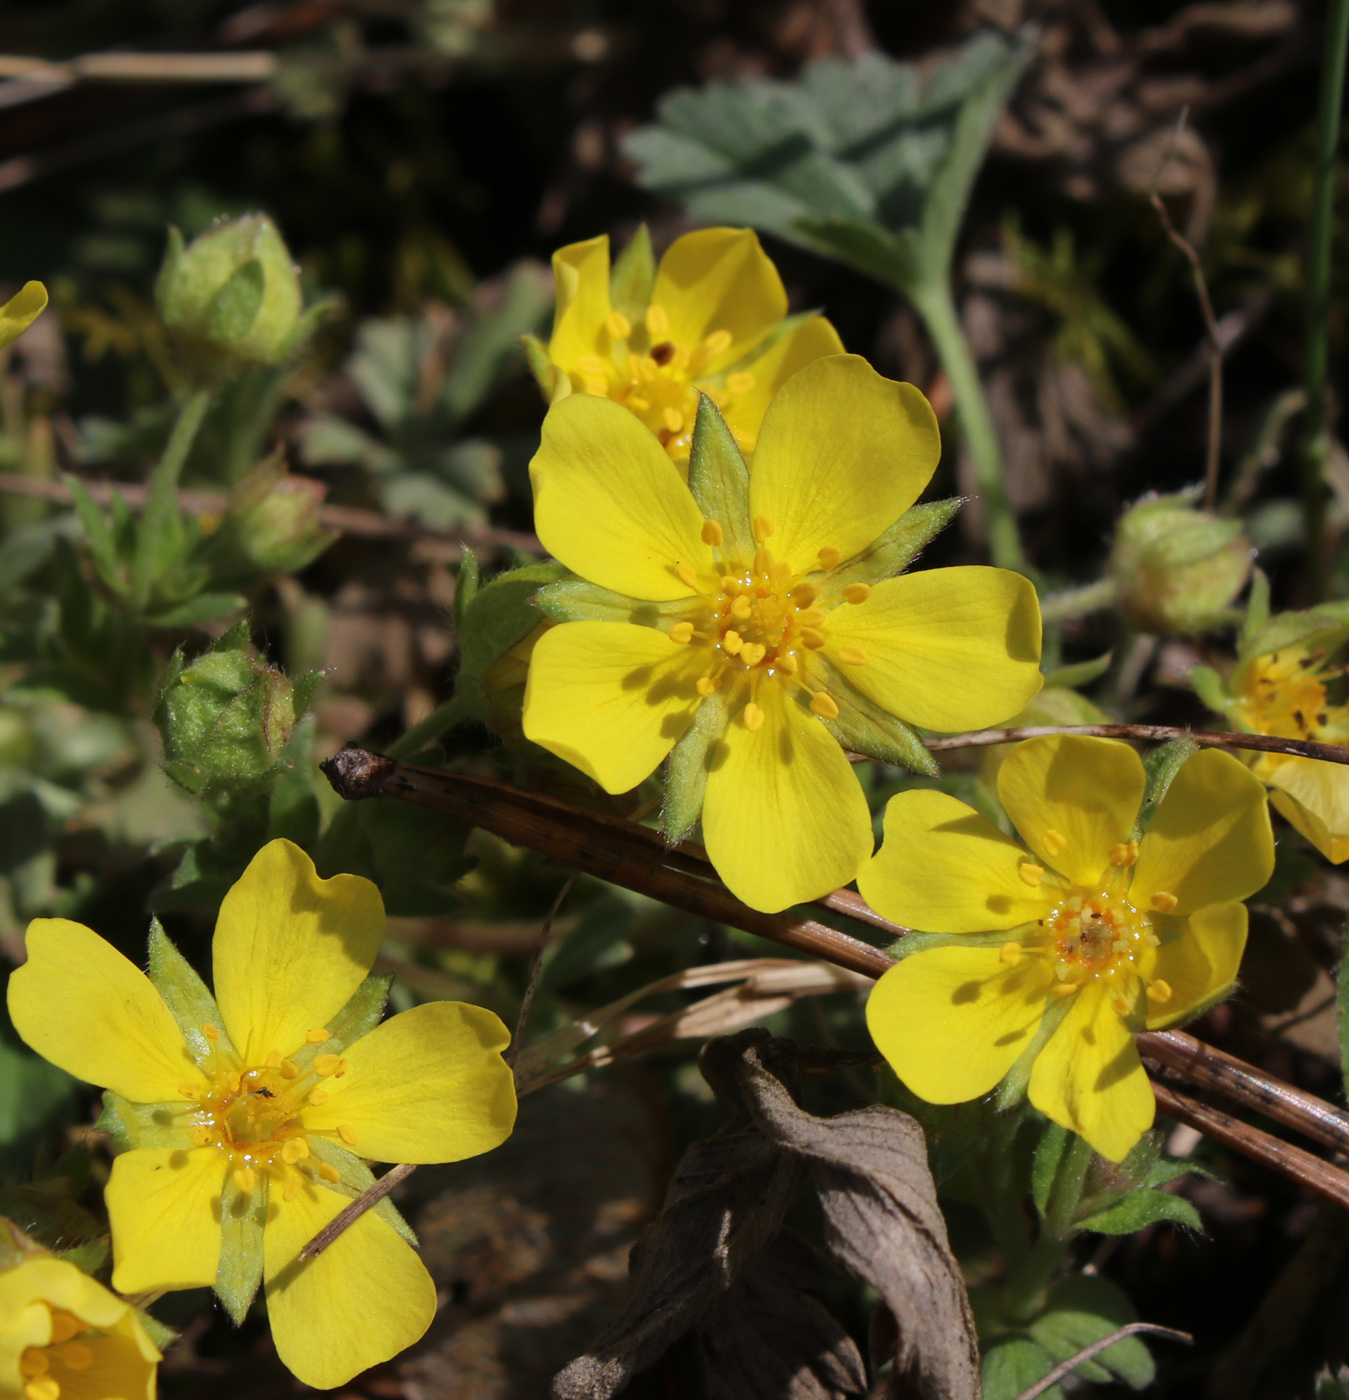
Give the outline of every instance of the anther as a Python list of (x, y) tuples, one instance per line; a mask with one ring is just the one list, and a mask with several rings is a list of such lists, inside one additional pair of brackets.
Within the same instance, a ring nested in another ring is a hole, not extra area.
[(334, 1054), (326, 1053), (316, 1057), (313, 1067), (316, 1073), (325, 1077), (334, 1073), (340, 1063), (340, 1057)]
[(726, 391), (732, 396), (736, 397), (746, 394), (753, 388), (756, 381), (753, 372), (741, 371), (728, 376), (725, 382)]
[(821, 569), (828, 571), (837, 567), (842, 558), (841, 550), (833, 546), (827, 546), (818, 551), (818, 558)]
[(714, 547), (720, 546), (723, 542), (723, 532), (719, 523), (713, 519), (704, 520), (701, 530), (701, 538), (704, 543)]
[(280, 1067), (282, 1076), (285, 1080), (291, 1080), (297, 1078), (300, 1073), (299, 1067), (291, 1060), (288, 1059), (283, 1061)]
[(817, 607), (811, 607), (799, 613), (797, 619), (798, 624), (803, 627), (818, 628), (826, 621), (827, 615), (824, 609)]
[(737, 655), (743, 647), (744, 643), (740, 635), (733, 629), (728, 629), (722, 637), (721, 646), (723, 651), (731, 656)]
[(252, 1168), (247, 1166), (236, 1169), (233, 1173), (233, 1180), (237, 1188), (242, 1192), (247, 1193), (252, 1191), (256, 1185), (256, 1174)]
[(1052, 994), (1058, 997), (1065, 997), (1073, 994), (1079, 989), (1076, 983), (1071, 983), (1065, 981), (1053, 986), (1051, 990)]
[(630, 336), (632, 328), (631, 324), (627, 317), (620, 312), (614, 311), (607, 317), (605, 325), (610, 337), (616, 340), (625, 340)]
[(751, 599), (746, 595), (740, 594), (733, 599), (730, 609), (730, 614), (737, 619), (744, 620), (750, 617), (752, 609)]
[(1146, 993), (1148, 1000), (1160, 1005), (1167, 1003), (1173, 995), (1173, 989), (1164, 979), (1153, 979), (1148, 985)]
[(824, 634), (813, 628), (806, 627), (801, 631), (801, 643), (810, 650), (817, 650), (825, 645), (825, 639)]
[(689, 644), (693, 635), (694, 629), (692, 621), (682, 621), (673, 625), (668, 634), (671, 641), (681, 645)]
[(697, 692), (705, 698), (710, 697), (720, 688), (720, 680), (712, 677), (705, 676), (699, 678), (696, 683)]
[(665, 426), (671, 433), (679, 433), (684, 425), (684, 418), (678, 409), (671, 406), (663, 410), (662, 418)]
[(293, 1165), (309, 1156), (309, 1149), (307, 1143), (303, 1137), (294, 1137), (289, 1139), (284, 1143), (280, 1154), (283, 1161), (288, 1165)]
[(84, 1343), (76, 1341), (68, 1342), (63, 1348), (61, 1355), (62, 1360), (69, 1369), (77, 1371), (88, 1369), (93, 1362), (94, 1356), (90, 1347)]
[(811, 711), (820, 718), (828, 720), (838, 719), (840, 712), (839, 705), (826, 693), (821, 691), (814, 694), (810, 704)]
[(1012, 939), (1004, 944), (999, 953), (1000, 961), (1010, 966), (1014, 966), (1018, 964), (1023, 954), (1022, 945)]
[(1042, 844), (1047, 854), (1053, 857), (1060, 853), (1067, 844), (1066, 839), (1062, 834), (1055, 830), (1049, 829), (1042, 834)]
[(353, 1129), (349, 1125), (343, 1124), (338, 1126), (337, 1131), (339, 1137), (349, 1146), (353, 1146), (356, 1141), (356, 1135)]
[(766, 653), (766, 648), (763, 644), (751, 643), (745, 643), (740, 653), (740, 659), (745, 666), (752, 667), (756, 666), (763, 660)]
[(195, 1128), (191, 1135), (191, 1140), (195, 1146), (202, 1147), (206, 1146), (212, 1141), (212, 1134), (210, 1129), (203, 1125)]
[(669, 318), (664, 308), (654, 304), (647, 307), (645, 315), (645, 325), (650, 335), (654, 338), (665, 336), (669, 328)]
[(276, 1068), (280, 1066), (283, 1057), (279, 1051), (273, 1049), (268, 1051), (264, 1062), (267, 1067)]
[(839, 649), (838, 654), (839, 659), (846, 664), (857, 666), (866, 664), (868, 660), (868, 655), (865, 649), (859, 645), (853, 644), (847, 644)]
[(714, 358), (722, 354), (731, 346), (733, 337), (727, 329), (718, 329), (707, 336), (703, 344), (704, 349), (710, 358)]
[(318, 1167), (318, 1172), (320, 1179), (335, 1184), (340, 1181), (340, 1174), (336, 1169), (327, 1163), (320, 1163)]
[(820, 591), (817, 585), (809, 582), (802, 582), (792, 589), (790, 596), (795, 600), (799, 608), (809, 608), (818, 596)]
[(24, 1388), (25, 1400), (59, 1400), (61, 1388), (58, 1382), (48, 1374), (28, 1382)]
[(1122, 867), (1134, 864), (1138, 858), (1139, 846), (1137, 842), (1130, 841), (1126, 843), (1118, 843), (1110, 848), (1108, 855), (1109, 863), (1115, 867)]
[(218, 1028), (212, 1024), (208, 1023), (201, 1027), (202, 1034), (214, 1044), (219, 1042), (220, 1036), (220, 1032)]
[(774, 662), (774, 667), (785, 675), (792, 676), (798, 672), (798, 663), (795, 657), (789, 653), (785, 653)]
[(66, 1342), (76, 1335), (82, 1328), (81, 1324), (71, 1313), (63, 1311), (52, 1312), (51, 1344), (58, 1344)]
[(720, 576), (719, 585), (722, 592), (728, 594), (733, 594), (740, 586), (740, 581), (733, 576), (729, 575)]
[(698, 579), (696, 571), (692, 565), (686, 562), (679, 562), (674, 567), (673, 572), (680, 582), (697, 592)]
[(753, 533), (757, 543), (762, 544), (774, 534), (774, 524), (767, 515), (761, 514), (754, 518), (753, 525)]
[(201, 1096), (202, 1092), (202, 1086), (186, 1082), (179, 1085), (178, 1089), (183, 1098), (189, 1100), (193, 1100)]
[(776, 562), (770, 572), (769, 581), (773, 589), (779, 593), (785, 592), (790, 581), (792, 572), (790, 564), (783, 560)]
[(756, 732), (762, 728), (765, 721), (764, 711), (756, 703), (751, 701), (746, 704), (742, 712), (742, 717), (745, 728), (751, 733)]
[(851, 604), (861, 604), (869, 597), (871, 589), (869, 584), (858, 582), (846, 586), (841, 593), (845, 601)]
[(1038, 888), (1045, 872), (1044, 867), (1028, 862), (1021, 862), (1018, 868), (1019, 876), (1023, 883), (1033, 888)]
[(312, 1045), (322, 1044), (331, 1038), (330, 1032), (322, 1028), (314, 1028), (307, 1031), (305, 1037), (306, 1043)]
[(1164, 914), (1168, 913), (1176, 907), (1179, 902), (1177, 896), (1169, 892), (1163, 891), (1157, 891), (1151, 896), (1150, 905), (1154, 911)]
[(771, 574), (775, 563), (775, 559), (771, 551), (762, 546), (756, 553), (754, 560), (754, 572), (766, 577)]
[(49, 1359), (42, 1349), (35, 1347), (30, 1347), (25, 1350), (20, 1360), (19, 1367), (21, 1374), (27, 1377), (36, 1377), (46, 1374), (50, 1365)]

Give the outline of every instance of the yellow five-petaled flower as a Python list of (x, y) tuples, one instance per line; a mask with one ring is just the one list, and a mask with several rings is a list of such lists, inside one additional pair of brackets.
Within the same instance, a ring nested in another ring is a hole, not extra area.
[(1176, 1025), (1222, 997), (1233, 985), (1247, 934), (1246, 898), (1265, 884), (1273, 869), (1273, 842), (1263, 788), (1244, 765), (1219, 750), (1200, 751), (1181, 767), (1141, 841), (1133, 839), (1146, 776), (1136, 752), (1117, 741), (1059, 735), (1024, 742), (1000, 766), (997, 789), (1004, 808), (1029, 848), (1029, 854), (968, 806), (939, 791), (907, 791), (888, 805), (883, 846), (858, 881), (871, 905), (895, 921), (935, 934), (961, 935), (907, 956), (879, 980), (868, 1001), (867, 1020), (876, 1045), (909, 1089), (930, 1102), (955, 1104), (993, 1090), (1023, 1056), (1030, 1060), (1028, 1091), (1032, 1104), (1114, 1161), (1123, 1159), (1154, 1120), (1154, 1098), (1131, 1033)]
[(686, 734), (698, 742), (698, 791), (707, 853), (729, 888), (755, 909), (778, 910), (852, 881), (873, 848), (869, 808), (839, 740), (860, 748), (897, 719), (939, 731), (992, 724), (1020, 710), (1039, 689), (1040, 621), (1034, 587), (1022, 576), (987, 567), (959, 567), (886, 578), (880, 538), (910, 509), (937, 465), (941, 445), (933, 412), (916, 388), (884, 379), (856, 356), (818, 358), (788, 381), (768, 409), (749, 472), (732, 444), (719, 456), (724, 470), (703, 476), (700, 462), (718, 453), (696, 442), (690, 485), (633, 416), (604, 398), (572, 395), (551, 408), (531, 470), (538, 537), (558, 559), (595, 589), (581, 591), (578, 620), (563, 620), (577, 589), (566, 586), (551, 615), (563, 622), (537, 638), (523, 702), (525, 735), (583, 770), (610, 793), (626, 792), (651, 774)]
[(27, 933), (28, 961), (11, 976), (8, 998), (14, 1025), (31, 1047), (73, 1075), (108, 1088), (106, 1115), (131, 1147), (116, 1157), (105, 1196), (113, 1234), (115, 1287), (126, 1294), (214, 1285), (237, 1314), (263, 1277), (277, 1354), (301, 1381), (330, 1389), (418, 1340), (435, 1314), (435, 1288), (396, 1213), (381, 1206), (363, 1215), (323, 1253), (302, 1265), (296, 1255), (372, 1178), (363, 1160), (422, 1163), (455, 1161), (490, 1150), (510, 1135), (516, 1111), (512, 1077), (500, 1054), (509, 1037), (499, 1018), (482, 1008), (444, 1001), (417, 1006), (376, 1026), (385, 987), (365, 982), (383, 936), (384, 909), (376, 886), (351, 874), (320, 881), (308, 856), (287, 841), (273, 841), (256, 856), (222, 902), (213, 945), (214, 998), (162, 935), (152, 938), (151, 968), (160, 989), (110, 945), (77, 922), (34, 920)]

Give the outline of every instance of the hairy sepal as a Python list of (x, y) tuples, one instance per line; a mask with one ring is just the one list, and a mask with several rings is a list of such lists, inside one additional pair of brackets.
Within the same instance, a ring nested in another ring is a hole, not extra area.
[(705, 518), (716, 521), (722, 530), (724, 554), (727, 558), (748, 561), (757, 549), (749, 516), (749, 472), (735, 439), (713, 401), (705, 394), (700, 394), (691, 447), (689, 474), (689, 486)]
[(628, 623), (651, 627), (667, 633), (678, 621), (698, 617), (702, 603), (696, 598), (657, 602), (636, 599), (579, 579), (565, 579), (542, 588), (534, 594), (534, 604), (549, 620), (559, 623), (590, 621)]
[(940, 769), (914, 729), (876, 704), (851, 684), (843, 673), (821, 658), (814, 663), (823, 674), (821, 688), (838, 704), (839, 716), (823, 721), (829, 731), (845, 749), (928, 776), (937, 776)]
[(719, 693), (703, 700), (690, 726), (672, 749), (667, 762), (665, 795), (661, 813), (660, 829), (666, 840), (674, 845), (685, 837), (700, 817), (707, 783), (709, 754), (724, 733), (729, 719), (729, 709)]

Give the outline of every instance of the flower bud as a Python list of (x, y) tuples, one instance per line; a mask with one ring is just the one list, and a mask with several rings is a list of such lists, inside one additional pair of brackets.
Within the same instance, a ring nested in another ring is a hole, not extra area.
[(272, 221), (264, 215), (251, 215), (216, 224), (185, 247), (177, 229), (170, 229), (169, 244), (155, 289), (160, 315), (190, 356), (220, 368), (240, 368), (249, 364), (277, 365), (289, 354), (301, 331), (302, 298), (297, 271), (286, 245)]
[(1147, 496), (1128, 509), (1119, 522), (1109, 568), (1118, 589), (1118, 605), (1128, 621), (1141, 631), (1160, 635), (1197, 633), (1228, 620), (1225, 613), (1245, 583), (1251, 568), (1252, 545), (1241, 533), (1241, 523), (1193, 508), (1194, 493), (1185, 492), (1170, 496)]
[(174, 655), (156, 702), (154, 718), (163, 739), (166, 772), (185, 789), (210, 801), (265, 793), (288, 766), (281, 755), (322, 673), (313, 673), (293, 682), (281, 670), (271, 667), (251, 649), (246, 621), (229, 630), (208, 652), (185, 664), (181, 652)]
[(232, 564), (250, 571), (294, 573), (315, 559), (337, 536), (322, 529), (318, 516), (327, 488), (311, 477), (290, 475), (279, 458), (264, 462), (240, 483), (232, 497), (228, 511), (212, 539), (212, 548)]

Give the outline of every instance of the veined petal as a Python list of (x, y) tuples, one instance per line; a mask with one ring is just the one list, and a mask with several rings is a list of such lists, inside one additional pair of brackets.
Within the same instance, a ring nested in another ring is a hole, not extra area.
[(1041, 624), (1035, 588), (1026, 577), (982, 565), (924, 570), (877, 583), (863, 603), (840, 605), (828, 614), (825, 653), (837, 666), (843, 646), (860, 646), (868, 658), (864, 665), (845, 667), (851, 682), (877, 704), (906, 721), (932, 730), (953, 731), (998, 723), (1021, 710), (1040, 689)]
[(1025, 957), (1014, 966), (1003, 962), (997, 947), (950, 946), (931, 949), (906, 957), (882, 976), (871, 993), (865, 1013), (873, 1041), (900, 1079), (916, 1094), (932, 1103), (956, 1103), (979, 1097), (995, 1087), (1027, 1047), (1042, 1017), (1051, 974), (1045, 959)]
[(1285, 819), (1332, 863), (1339, 864), (1349, 858), (1349, 766), (1298, 757), (1267, 755), (1267, 759), (1279, 760), (1257, 774), (1275, 790), (1269, 800)]
[(305, 1384), (325, 1390), (342, 1385), (358, 1373), (392, 1357), (421, 1339), (436, 1311), (436, 1287), (416, 1253), (373, 1211), (362, 1216), (320, 1255), (304, 1264), (296, 1262), (299, 1250), (350, 1202), (333, 1192), (306, 1183), (292, 1202), (281, 1202), (279, 1192), (271, 1193), (268, 1222), (264, 1231), (266, 1300), (273, 1338), (281, 1361)]
[(784, 317), (789, 303), (778, 272), (761, 247), (753, 229), (709, 228), (688, 233), (675, 240), (661, 258), (652, 290), (651, 305), (663, 309), (670, 320), (666, 339), (696, 350), (710, 334), (723, 329), (730, 334), (731, 342), (708, 366), (712, 372), (736, 362), (763, 339)]
[(822, 357), (845, 354), (841, 340), (830, 322), (823, 317), (816, 316), (806, 320), (776, 341), (763, 355), (744, 366), (744, 372), (753, 376), (753, 385), (749, 390), (729, 400), (723, 411), (724, 419), (745, 451), (753, 451), (768, 407), (783, 385), (803, 367)]
[(329, 1101), (303, 1111), (306, 1130), (350, 1130), (342, 1137), (362, 1158), (387, 1162), (436, 1163), (457, 1161), (492, 1150), (508, 1137), (515, 1123), (516, 1103), (512, 1072), (500, 1053), (509, 1045), (510, 1033), (497, 1016), (484, 1008), (455, 1002), (433, 1002), (414, 1007), (386, 1021), (343, 1053), (349, 1067), (343, 1077), (324, 1081)]
[(858, 887), (868, 902), (888, 919), (926, 932), (964, 934), (1011, 928), (1045, 916), (1050, 906), (1047, 894), (1019, 874), (1029, 862), (1021, 848), (978, 812), (948, 794), (927, 790), (909, 790), (892, 797), (886, 809), (883, 845), (858, 876)]
[(1274, 847), (1263, 785), (1240, 761), (1217, 749), (1204, 749), (1187, 760), (1171, 784), (1143, 840), (1129, 898), (1136, 907), (1146, 908), (1154, 894), (1164, 892), (1175, 897), (1174, 913), (1181, 918), (1208, 905), (1242, 900), (1265, 886), (1274, 868)]
[(384, 909), (378, 888), (367, 879), (346, 873), (322, 881), (307, 853), (287, 840), (273, 840), (260, 850), (222, 901), (213, 944), (214, 987), (227, 1031), (245, 1064), (258, 1065), (274, 1050), (285, 1057), (304, 1045), (307, 1030), (325, 1026), (353, 995), (370, 970), (383, 937)]
[(1090, 983), (1076, 996), (1074, 1003), (1035, 1060), (1027, 1089), (1031, 1103), (1053, 1121), (1083, 1137), (1095, 1151), (1112, 1161), (1121, 1162), (1151, 1125), (1155, 1115), (1155, 1099), (1131, 1035), (1123, 1019), (1109, 1006), (1109, 991), (1102, 983)]
[(1013, 824), (1044, 864), (1062, 873), (1074, 884), (1093, 885), (1109, 867), (1110, 848), (1129, 842), (1147, 784), (1142, 763), (1135, 751), (1120, 741), (1081, 736), (1057, 735), (1027, 740), (1011, 750), (998, 773), (998, 795)]
[(1247, 938), (1248, 916), (1244, 903), (1206, 905), (1189, 916), (1183, 935), (1157, 948), (1151, 976), (1166, 982), (1172, 993), (1163, 1005), (1148, 1002), (1147, 1028), (1161, 1031), (1191, 1018), (1225, 995), (1235, 982)]
[(25, 939), (29, 960), (11, 974), (8, 990), (8, 1010), (21, 1037), (42, 1056), (78, 1078), (110, 1089), (138, 1103), (182, 1101), (181, 1084), (201, 1082), (173, 1016), (146, 976), (111, 945), (85, 926), (63, 919), (37, 919), (29, 925)]
[(816, 359), (789, 378), (768, 407), (756, 445), (750, 483), (751, 517), (766, 516), (775, 529), (769, 548), (798, 572), (816, 569), (820, 549), (838, 548), (844, 561), (857, 554), (899, 518), (917, 498), (935, 469), (940, 455), (940, 436), (932, 409), (916, 387), (882, 378), (860, 356), (842, 355)]
[(610, 292), (610, 253), (608, 235), (564, 246), (553, 254), (552, 262), (556, 291), (554, 326), (549, 345), (549, 359), (569, 372), (575, 372), (579, 359), (597, 352), (601, 332), (611, 311)]
[(638, 599), (661, 601), (694, 596), (695, 590), (675, 576), (675, 565), (690, 564), (709, 590), (717, 589), (711, 549), (701, 538), (703, 518), (683, 478), (652, 432), (628, 409), (610, 399), (575, 394), (553, 405), (544, 421), (540, 448), (530, 464), (537, 534), (550, 553), (584, 579)]
[(627, 792), (652, 773), (690, 724), (701, 700), (694, 683), (706, 669), (706, 654), (674, 642), (662, 631), (629, 623), (575, 622), (552, 627), (536, 644), (526, 682), (523, 716), (524, 733), (529, 739), (580, 769), (611, 793)]
[(114, 1263), (113, 1286), (124, 1294), (208, 1286), (215, 1282), (221, 1249), (220, 1203), (227, 1163), (218, 1148), (208, 1147), (187, 1150), (139, 1149), (116, 1156), (105, 1195), (113, 1238)]
[(736, 896), (755, 909), (771, 912), (820, 896), (853, 880), (872, 850), (872, 830), (868, 805), (848, 760), (822, 723), (800, 706), (781, 684), (769, 682), (757, 692), (765, 723), (754, 733), (746, 728), (742, 714), (733, 719), (712, 752), (702, 819), (707, 852), (719, 875)]

